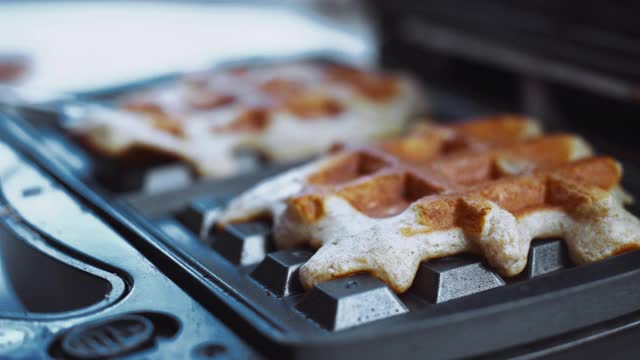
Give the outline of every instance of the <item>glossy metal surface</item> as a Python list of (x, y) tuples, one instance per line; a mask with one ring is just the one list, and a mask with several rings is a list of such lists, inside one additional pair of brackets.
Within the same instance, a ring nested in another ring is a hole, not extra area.
[[(22, 256), (26, 263), (7, 265), (5, 261), (3, 286), (5, 290), (0, 302), (5, 312), (0, 319), (0, 327), (3, 331), (0, 337), (0, 357), (46, 357), (49, 345), (65, 329), (110, 315), (137, 312), (165, 313), (176, 319), (182, 328), (170, 341), (158, 342), (155, 347), (145, 350), (142, 356), (154, 354), (154, 358), (170, 358), (187, 353), (203, 343), (213, 342), (222, 346), (234, 357), (247, 357), (252, 353), (216, 319), (203, 309), (112, 229), (101, 220), (88, 208), (67, 193), (62, 187), (0, 140), (0, 191), (4, 200), (1, 207), (4, 230), (0, 233), (3, 243), (2, 253)], [(93, 303), (73, 302), (74, 298), (81, 299), (91, 290), (72, 286), (83, 286), (83, 282), (109, 282), (107, 287), (97, 285), (105, 291), (102, 298)], [(8, 271), (19, 266), (46, 269), (40, 273), (24, 271), (16, 279)], [(60, 284), (58, 288), (47, 288), (48, 282), (54, 281), (59, 276), (71, 280), (76, 277), (77, 283)], [(33, 292), (41, 292), (42, 299), (33, 299)], [(58, 301), (57, 306), (44, 306), (50, 301)], [(94, 277), (79, 281), (83, 273)], [(45, 266), (41, 263), (29, 263), (37, 260), (54, 265)], [(63, 297), (55, 292), (66, 291)], [(11, 293), (15, 297), (7, 298), (6, 293)], [(1, 132), (8, 134), (4, 127)]]

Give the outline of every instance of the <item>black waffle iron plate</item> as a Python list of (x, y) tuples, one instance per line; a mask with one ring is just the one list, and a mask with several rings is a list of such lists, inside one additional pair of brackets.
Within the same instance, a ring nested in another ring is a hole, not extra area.
[[(598, 263), (577, 267), (572, 264), (561, 239), (537, 240), (532, 246), (526, 271), (516, 278), (501, 278), (479, 258), (468, 255), (451, 257), (422, 263), (412, 289), (398, 297), (380, 281), (366, 274), (332, 280), (305, 292), (297, 281), (297, 270), (312, 254), (309, 249), (276, 250), (272, 243), (269, 222), (241, 223), (202, 237), (201, 229), (231, 197), (261, 180), (292, 165), (261, 166), (242, 175), (225, 180), (194, 180), (182, 165), (165, 161), (127, 169), (86, 153), (59, 129), (59, 112), (23, 110), (4, 117), (1, 132), (42, 179), (25, 181), (18, 186), (3, 178), (4, 205), (1, 218), (6, 230), (28, 238), (27, 231), (37, 233), (29, 245), (47, 247), (46, 253), (72, 266), (59, 271), (39, 259), (44, 255), (18, 246), (2, 251), (8, 276), (27, 276), (16, 267), (34, 263), (43, 268), (28, 271), (36, 280), (15, 279), (28, 297), (16, 311), (27, 315), (8, 322), (12, 326), (53, 334), (29, 345), (36, 349), (41, 343), (52, 357), (67, 347), (91, 348), (92, 342), (82, 338), (82, 331), (100, 333), (92, 323), (65, 343), (59, 332), (70, 334), (74, 325), (123, 313), (130, 317), (115, 319), (141, 331), (150, 322), (176, 322), (181, 330), (156, 334), (156, 348), (167, 342), (176, 354), (188, 351), (249, 357), (245, 342), (264, 355), (275, 358), (458, 358), (462, 357), (525, 358), (623, 353), (640, 320), (640, 294), (635, 285), (640, 282), (640, 252), (621, 255)], [(640, 194), (640, 175), (631, 163), (625, 169), (625, 188), (633, 194)], [(88, 100), (109, 101), (130, 90), (151, 84), (147, 82), (89, 96)], [(31, 310), (63, 310), (64, 320), (33, 321)], [(459, 116), (462, 108), (449, 109), (438, 109), (445, 119), (448, 110)], [(471, 106), (463, 110), (470, 117), (478, 108)], [(117, 168), (118, 180), (105, 178)], [(9, 256), (7, 251), (17, 252), (24, 260)], [(242, 340), (230, 334), (225, 326), (231, 328)], [(67, 237), (66, 229), (77, 229)]]

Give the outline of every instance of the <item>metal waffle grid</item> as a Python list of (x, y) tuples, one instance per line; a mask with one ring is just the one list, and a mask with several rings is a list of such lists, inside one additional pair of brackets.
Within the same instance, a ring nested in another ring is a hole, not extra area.
[(573, 266), (567, 255), (566, 245), (559, 239), (534, 240), (529, 255), (528, 264), (524, 272), (515, 278), (502, 278), (478, 257), (471, 255), (453, 256), (421, 263), (412, 287), (407, 293), (397, 296), (382, 282), (367, 274), (346, 277), (320, 284), (309, 291), (304, 291), (297, 278), (297, 269), (307, 261), (313, 253), (311, 249), (278, 250), (273, 247), (271, 236), (271, 225), (267, 222), (256, 221), (231, 225), (222, 230), (204, 234), (202, 230), (214, 218), (229, 197), (226, 193), (192, 198), (187, 205), (152, 217), (152, 225), (169, 241), (193, 255), (220, 258), (232, 266), (246, 281), (263, 288), (265, 296), (276, 298), (287, 305), (301, 319), (308, 318), (325, 330), (339, 331), (427, 307), (431, 307), (491, 290), (546, 275)]
[[(138, 189), (131, 194), (115, 196), (104, 192), (133, 223), (151, 233), (171, 254), (173, 261), (206, 285), (210, 292), (198, 295), (200, 302), (219, 298), (227, 307), (213, 309), (237, 330), (246, 331), (256, 341), (271, 344), (265, 351), (299, 351), (312, 359), (315, 355), (314, 341), (325, 341), (336, 345), (319, 354), (349, 355), (340, 339), (348, 338), (356, 347), (366, 343), (371, 354), (378, 356), (388, 355), (408, 344), (420, 347), (436, 345), (451, 329), (471, 331), (481, 322), (460, 324), (466, 314), (488, 316), (495, 314), (477, 312), (503, 306), (509, 307), (512, 326), (506, 326), (505, 336), (492, 336), (476, 333), (466, 348), (444, 344), (438, 354), (447, 357), (452, 356), (487, 353), (595, 324), (630, 312), (636, 304), (628, 292), (618, 299), (623, 304), (608, 304), (592, 316), (576, 317), (575, 312), (591, 311), (585, 305), (584, 309), (559, 301), (554, 305), (539, 307), (547, 294), (562, 297), (576, 289), (591, 291), (591, 285), (607, 281), (593, 292), (614, 293), (620, 279), (635, 271), (637, 253), (627, 254), (592, 265), (574, 267), (567, 257), (565, 245), (558, 239), (533, 241), (526, 270), (517, 278), (503, 279), (477, 257), (464, 255), (435, 260), (421, 264), (412, 288), (398, 297), (378, 280), (364, 273), (324, 283), (305, 293), (298, 282), (296, 270), (313, 252), (309, 249), (279, 251), (272, 246), (269, 223), (257, 222), (235, 225), (222, 232), (204, 234), (201, 229), (231, 197), (260, 180), (284, 170), (289, 166), (275, 166), (232, 179), (195, 182), (179, 189), (150, 194)], [(82, 159), (85, 166), (93, 167), (99, 164), (52, 127), (34, 128), (35, 136), (42, 140), (53, 141), (67, 153)], [(172, 178), (171, 163), (142, 170), (142, 178), (157, 177), (160, 183)], [(526, 317), (540, 317), (539, 310), (557, 311), (556, 305), (567, 311), (551, 321), (527, 324)], [(627, 168), (625, 178), (627, 190), (638, 194), (638, 172)], [(401, 333), (407, 336), (382, 347), (370, 342)], [(101, 191), (88, 171), (84, 181)], [(430, 331), (431, 337), (421, 345), (416, 345), (417, 340)], [(130, 175), (140, 180), (140, 172), (122, 175), (125, 182)], [(240, 310), (235, 315), (227, 317), (226, 310)], [(538, 305), (517, 311), (528, 302)], [(444, 331), (433, 332), (444, 325)], [(586, 301), (589, 295), (579, 295)], [(525, 325), (513, 325), (524, 321)]]

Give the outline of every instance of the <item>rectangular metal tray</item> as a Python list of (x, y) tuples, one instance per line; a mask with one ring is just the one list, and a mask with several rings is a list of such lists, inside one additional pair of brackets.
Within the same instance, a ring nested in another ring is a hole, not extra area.
[[(573, 267), (568, 260), (561, 242), (552, 240), (534, 242), (527, 271), (517, 279), (502, 279), (475, 257), (459, 256), (422, 264), (414, 286), (398, 298), (378, 281), (366, 275), (334, 280), (306, 293), (298, 287), (295, 270), (308, 254), (307, 249), (291, 252), (274, 251), (268, 236), (268, 224), (236, 227), (223, 234), (216, 234), (206, 242), (199, 240), (194, 224), (204, 220), (202, 209), (214, 210), (215, 206), (260, 180), (288, 167), (272, 167), (227, 180), (205, 180), (178, 189), (152, 194), (138, 192), (115, 196), (105, 191), (90, 177), (79, 178), (51, 154), (45, 140), (51, 128), (38, 127), (33, 117), (24, 114), (15, 120), (29, 144), (25, 146), (40, 159), (41, 164), (102, 211), (100, 215), (133, 231), (127, 239), (186, 291), (259, 350), (269, 356), (289, 358), (350, 358), (357, 356), (384, 358), (399, 356), (406, 358), (448, 358), (478, 356), (537, 356), (571, 349), (589, 339), (636, 327), (640, 298), (633, 284), (640, 279), (640, 252), (625, 254), (591, 265)], [(625, 168), (625, 186), (632, 194), (640, 194), (640, 172), (631, 165)], [(480, 107), (470, 102), (467, 108), (470, 116)], [(75, 147), (68, 152), (77, 156), (84, 153)]]

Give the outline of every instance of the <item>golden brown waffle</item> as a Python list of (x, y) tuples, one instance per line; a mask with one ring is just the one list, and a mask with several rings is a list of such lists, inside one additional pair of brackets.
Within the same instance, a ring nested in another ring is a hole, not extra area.
[[(409, 163), (427, 161), (437, 156), (478, 148), (509, 144), (537, 137), (542, 133), (538, 123), (523, 116), (509, 114), (477, 119), (458, 125), (439, 126), (431, 124), (424, 124), (417, 127), (406, 136), (385, 141), (379, 145), (366, 148), (374, 151), (378, 148), (378, 153), (387, 153)], [(354, 166), (354, 163), (336, 161), (343, 157), (347, 157), (356, 150), (347, 149), (325, 159), (321, 159), (273, 178), (232, 202), (221, 221), (225, 222), (246, 220), (266, 215), (273, 216), (274, 206), (280, 207), (281, 202), (301, 192), (307, 182), (344, 182), (346, 174), (365, 175), (373, 170), (362, 166), (355, 168), (336, 168), (336, 162)], [(339, 150), (345, 146), (336, 148)]]
[(420, 262), (464, 252), (479, 253), (504, 276), (514, 276), (524, 269), (531, 239), (543, 237), (563, 237), (573, 259), (578, 264), (591, 262), (640, 247), (640, 221), (624, 210), (618, 195), (621, 169), (615, 160), (604, 157), (590, 157), (591, 150), (580, 138), (570, 135), (553, 135), (530, 138), (537, 134), (531, 122), (513, 116), (472, 122), (454, 127), (433, 127), (377, 147), (344, 149), (321, 161), (293, 171), (278, 178), (266, 181), (233, 201), (222, 218), (223, 223), (270, 213), (274, 218), (276, 246), (286, 248), (307, 245), (320, 249), (300, 270), (300, 280), (306, 288), (317, 283), (360, 272), (368, 272), (382, 280), (398, 293), (410, 287)]
[(273, 161), (289, 161), (327, 150), (334, 142), (347, 140), (361, 143), (399, 132), (410, 118), (423, 109), (424, 99), (413, 82), (404, 76), (363, 70), (341, 65), (313, 63), (280, 63), (207, 72), (189, 76), (181, 80), (133, 93), (121, 98), (118, 110), (99, 107), (88, 108), (76, 121), (69, 122), (69, 129), (91, 150), (114, 157), (127, 157), (136, 152), (169, 155), (192, 164), (199, 174), (209, 176), (232, 175), (238, 171), (238, 162), (233, 155), (240, 151), (254, 151)]

